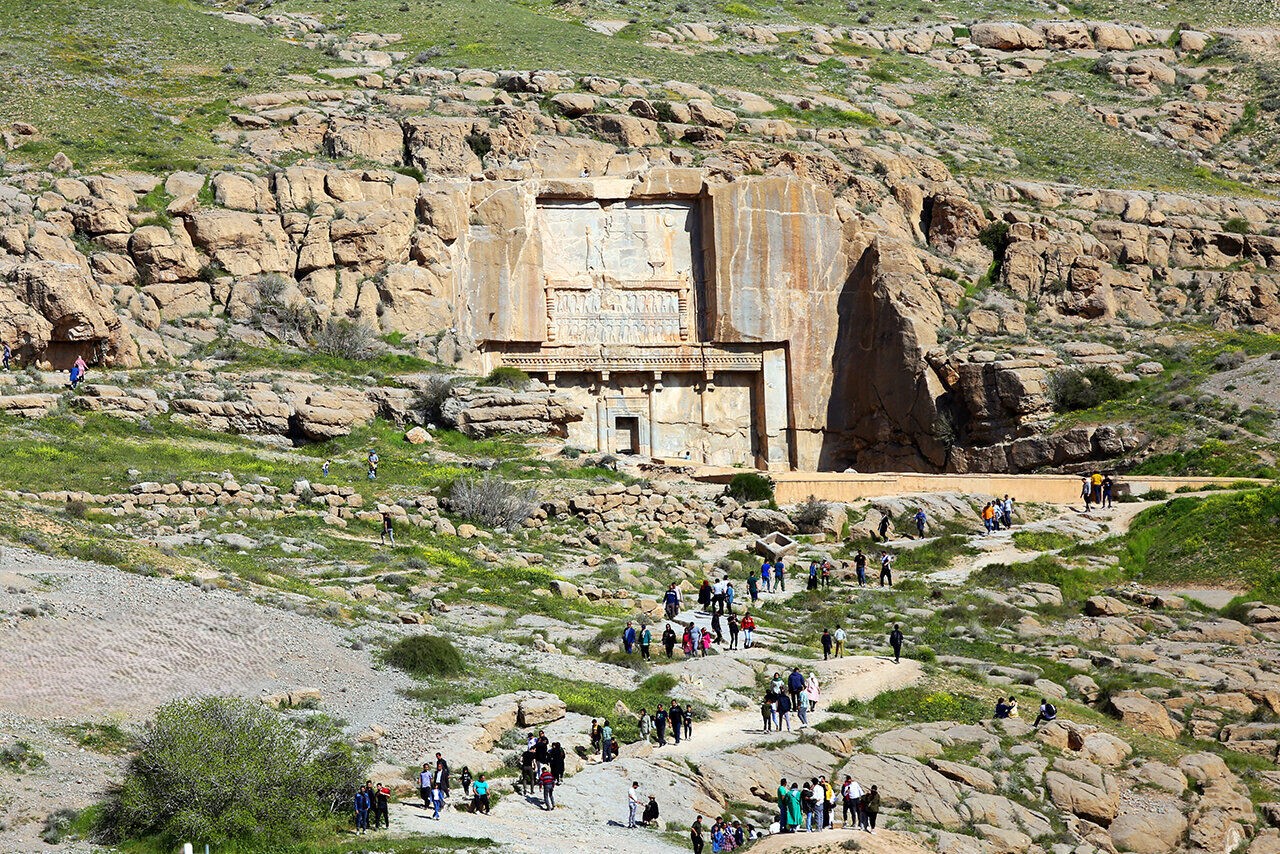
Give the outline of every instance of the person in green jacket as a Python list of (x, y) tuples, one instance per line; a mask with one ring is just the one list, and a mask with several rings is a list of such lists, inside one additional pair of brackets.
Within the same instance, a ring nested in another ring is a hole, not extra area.
[(639, 640), (642, 659), (646, 661), (650, 659), (650, 648), (652, 640), (652, 633), (650, 627), (646, 624), (641, 631)]
[(802, 810), (801, 803), (802, 797), (797, 783), (792, 783), (790, 789), (787, 794), (788, 796), (786, 813), (789, 832), (795, 832), (796, 828), (802, 823)]
[(788, 789), (786, 778), (781, 778), (777, 793), (778, 817), (779, 829), (780, 832), (787, 832), (786, 817), (787, 813)]

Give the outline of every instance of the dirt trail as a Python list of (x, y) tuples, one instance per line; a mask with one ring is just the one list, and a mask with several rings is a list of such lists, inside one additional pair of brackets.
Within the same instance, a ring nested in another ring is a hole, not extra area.
[[(610, 763), (593, 762), (556, 789), (557, 810), (541, 811), (533, 799), (506, 793), (488, 817), (447, 809), (436, 822), (420, 806), (397, 804), (392, 809), (392, 832), (443, 833), (461, 837), (494, 839), (508, 851), (537, 854), (550, 850), (575, 854), (599, 854), (602, 836), (629, 835), (647, 852), (663, 854), (685, 850), (647, 829), (625, 830), (626, 793), (631, 781), (639, 781), (644, 793), (657, 795), (664, 809), (663, 821), (682, 820), (688, 808), (680, 809), (680, 798), (707, 800), (688, 777), (688, 765), (703, 757), (709, 757), (789, 737), (762, 730), (757, 710), (721, 712), (695, 723), (693, 739), (654, 750), (652, 755), (623, 758)], [(807, 662), (803, 668), (817, 672), (823, 692), (818, 711), (810, 715), (811, 726), (826, 716), (825, 706), (842, 699), (870, 699), (881, 692), (910, 685), (921, 677), (920, 663), (908, 659), (896, 664), (889, 658), (855, 656), (823, 662)], [(497, 788), (505, 791), (508, 783), (504, 779)]]

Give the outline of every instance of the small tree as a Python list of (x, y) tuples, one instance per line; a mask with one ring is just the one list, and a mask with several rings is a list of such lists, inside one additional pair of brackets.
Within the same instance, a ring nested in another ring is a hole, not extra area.
[(816, 498), (816, 496), (811, 495), (804, 501), (797, 505), (791, 516), (793, 522), (803, 531), (813, 531), (818, 529), (826, 518), (830, 509), (828, 502)]
[(453, 387), (452, 382), (448, 377), (434, 375), (427, 378), (419, 389), (414, 401), (414, 408), (422, 417), (425, 422), (439, 422), (442, 418), (442, 406), (449, 397)]
[(353, 360), (363, 360), (372, 357), (376, 352), (377, 341), (372, 329), (365, 324), (345, 318), (329, 318), (317, 333), (315, 339), (315, 348), (326, 355)]
[(765, 475), (755, 472), (743, 472), (734, 475), (730, 480), (726, 490), (726, 495), (740, 501), (748, 502), (763, 501), (771, 501), (774, 497), (774, 488), (773, 481)]
[(478, 478), (459, 478), (453, 483), (449, 498), (449, 507), (455, 513), (474, 522), (491, 527), (514, 528), (524, 522), (533, 512), (536, 507), (536, 494), (533, 489), (521, 490), (496, 475), (490, 473)]
[(453, 675), (462, 672), (464, 665), (463, 658), (457, 649), (446, 638), (430, 635), (415, 635), (402, 639), (390, 647), (384, 655), (384, 661), (414, 676), (420, 677)]
[(107, 844), (149, 837), (170, 848), (186, 841), (247, 849), (296, 846), (299, 841), (314, 837), (322, 822), (347, 803), (367, 773), (369, 761), (342, 738), (338, 728), (326, 718), (313, 715), (302, 724), (252, 701), (238, 698), (213, 697), (176, 701), (161, 707), (138, 736), (138, 751), (126, 769), (124, 780), (108, 797), (95, 831)]

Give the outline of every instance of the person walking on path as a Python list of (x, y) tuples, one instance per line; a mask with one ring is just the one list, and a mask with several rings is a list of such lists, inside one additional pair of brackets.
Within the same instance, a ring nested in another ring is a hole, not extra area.
[(431, 802), (431, 792), (433, 773), (429, 768), (428, 763), (423, 763), (421, 771), (418, 776), (419, 784), (419, 793), (422, 799), (424, 809), (430, 808)]
[(785, 592), (785, 575), (786, 569), (783, 561), (780, 557), (774, 564), (775, 587), (775, 591)]
[(894, 655), (894, 659), (895, 663), (899, 663), (904, 636), (900, 628), (899, 624), (895, 623), (888, 639)]
[(809, 700), (809, 711), (815, 711), (820, 698), (820, 689), (816, 673), (811, 671), (806, 682), (806, 690)]
[(371, 796), (367, 786), (360, 786), (355, 795), (354, 804), (356, 819), (357, 834), (362, 835), (367, 834), (369, 822), (369, 814), (371, 807)]
[(613, 732), (611, 727), (607, 720), (602, 722), (601, 731), (601, 753), (603, 762), (608, 762), (612, 761), (612, 750)]
[(780, 693), (777, 698), (778, 720), (777, 730), (780, 732), (784, 723), (788, 732), (792, 732), (790, 717), (790, 713), (794, 705), (789, 695), (785, 693)]
[(771, 592), (771, 588), (773, 565), (771, 561), (767, 559), (761, 564), (760, 577), (764, 592)]
[(668, 718), (672, 731), (674, 743), (678, 745), (680, 743), (684, 726), (684, 713), (679, 704), (673, 702), (670, 707)]
[(689, 623), (684, 630), (682, 640), (682, 650), (687, 660), (694, 655), (696, 647), (696, 643), (693, 632), (693, 624)]
[(919, 538), (923, 539), (925, 535), (927, 516), (925, 511), (923, 508), (919, 508), (914, 516), (914, 518)]
[(798, 704), (800, 693), (805, 689), (805, 679), (797, 665), (788, 676), (787, 685), (793, 706)]
[(637, 814), (640, 810), (642, 806), (643, 800), (639, 790), (639, 783), (634, 781), (628, 793), (628, 816), (627, 827), (633, 829), (637, 827)]
[(880, 558), (881, 567), (879, 577), (879, 587), (893, 586), (892, 577), (892, 568), (893, 556), (886, 552), (882, 552)]
[(878, 527), (879, 538), (883, 542), (889, 540), (888, 533), (891, 523), (891, 519), (888, 511), (881, 511), (882, 515)]
[(669, 585), (664, 595), (664, 615), (667, 621), (674, 620), (678, 615), (680, 608), (680, 594), (674, 582)]
[(772, 724), (774, 713), (774, 704), (773, 695), (766, 693), (762, 701), (760, 709), (762, 716), (762, 731), (767, 733), (772, 731)]
[(652, 719), (648, 714), (646, 710), (642, 708), (640, 711), (637, 723), (637, 729), (641, 740), (647, 743), (652, 729)]
[(819, 586), (819, 574), (820, 568), (817, 559), (811, 561), (808, 570), (808, 578), (806, 590), (817, 590)]
[(1084, 512), (1088, 513), (1090, 508), (1092, 493), (1090, 481), (1088, 477), (1083, 477), (1081, 484), (1081, 495), (1084, 505)]
[(666, 732), (668, 716), (662, 704), (659, 704), (653, 716), (653, 723), (656, 734), (658, 747), (662, 747), (666, 745)]
[(753, 648), (754, 644), (753, 634), (756, 626), (754, 619), (748, 611), (741, 620), (741, 625), (744, 635), (743, 649)]
[(698, 610), (704, 613), (710, 613), (712, 596), (712, 589), (710, 583), (704, 578), (699, 589), (697, 597)]
[(662, 642), (665, 652), (666, 657), (671, 660), (676, 643), (676, 635), (672, 626), (668, 623), (662, 635)]
[(1005, 529), (1011, 529), (1014, 505), (1014, 500), (1007, 493), (1000, 503), (1000, 508), (1002, 523)]
[(692, 723), (694, 715), (694, 708), (691, 702), (685, 704), (683, 717), (684, 737), (686, 740), (690, 740), (692, 736)]
[(750, 574), (747, 580), (747, 584), (750, 600), (753, 605), (759, 602), (759, 580), (755, 574)]
[(821, 565), (821, 586), (825, 589), (830, 587), (832, 575), (833, 567), (830, 560), (824, 560)]
[(647, 624), (642, 627), (639, 639), (640, 649), (642, 660), (646, 661), (650, 661), (650, 653), (652, 638), (652, 633), (650, 628)]
[(554, 773), (549, 766), (542, 770), (539, 779), (542, 788), (543, 798), (543, 808), (547, 811), (551, 811), (555, 809), (554, 791), (557, 781)]
[(834, 639), (829, 629), (825, 627), (820, 638), (823, 652), (823, 661), (828, 660), (832, 655), (834, 644)]
[(728, 627), (730, 635), (730, 642), (729, 649), (734, 650), (738, 649), (740, 629), (740, 622), (735, 613), (730, 613), (728, 619)]
[(1102, 507), (1107, 508), (1113, 507), (1113, 501), (1114, 481), (1108, 473), (1102, 480)]
[(704, 846), (704, 838), (703, 817), (698, 814), (690, 830), (690, 835), (692, 847), (694, 854), (702, 854)]
[(861, 786), (847, 774), (841, 792), (843, 805), (842, 820), (845, 828), (858, 827), (861, 823), (861, 816), (860, 807), (863, 794)]
[(698, 644), (701, 657), (705, 658), (712, 644), (712, 636), (710, 630), (704, 627), (701, 631), (700, 639)]
[(489, 788), (490, 784), (486, 780), (484, 774), (480, 774), (477, 779), (473, 784), (473, 795), (472, 813), (482, 813), (486, 815), (490, 814), (490, 795)]
[(722, 628), (721, 614), (718, 612), (712, 616), (712, 628), (714, 635), (714, 642), (717, 644), (721, 644), (724, 642)]
[(391, 545), (395, 547), (395, 538), (392, 519), (388, 510), (381, 513), (381, 525), (380, 544), (385, 545), (389, 540)]
[(859, 587), (865, 587), (866, 583), (866, 577), (867, 557), (859, 548), (854, 557), (854, 565)]
[(842, 627), (838, 627), (834, 634), (835, 658), (842, 658), (844, 655), (844, 650), (846, 638), (846, 632)]
[(633, 653), (637, 638), (637, 634), (632, 621), (627, 621), (622, 637), (625, 653), (629, 655)]
[(869, 792), (864, 795), (862, 803), (862, 828), (874, 835), (878, 813), (881, 805), (881, 799), (877, 785), (873, 784)]

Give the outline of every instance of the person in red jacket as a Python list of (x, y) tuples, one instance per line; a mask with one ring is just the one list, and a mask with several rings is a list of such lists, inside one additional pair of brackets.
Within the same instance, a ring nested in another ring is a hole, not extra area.
[(750, 648), (753, 646), (753, 635), (756, 625), (754, 619), (748, 611), (742, 619), (740, 624), (741, 628), (744, 633), (744, 638), (743, 649)]

